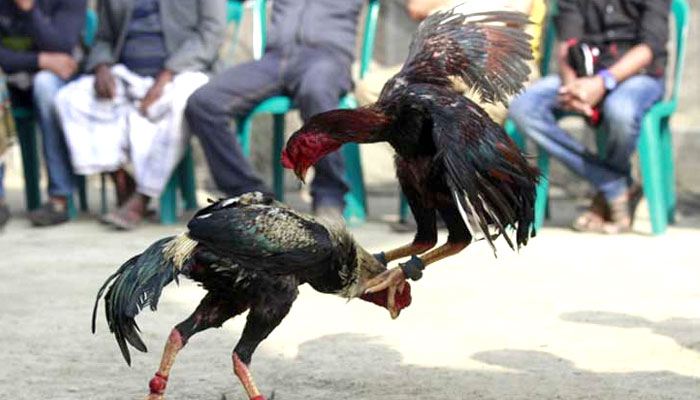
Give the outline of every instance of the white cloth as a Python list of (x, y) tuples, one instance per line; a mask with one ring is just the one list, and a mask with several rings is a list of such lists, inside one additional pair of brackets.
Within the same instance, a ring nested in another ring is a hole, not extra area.
[(208, 76), (200, 72), (185, 72), (175, 75), (174, 79), (164, 87), (163, 95), (148, 108), (146, 118), (139, 113), (140, 102), (154, 82), (153, 77), (142, 77), (130, 71), (123, 65), (116, 65), (110, 68), (116, 82), (116, 96), (112, 99), (99, 99), (94, 88), (94, 75), (85, 76), (67, 85), (58, 92), (56, 99), (56, 107), (70, 153), (74, 172), (83, 175), (114, 171), (127, 162), (132, 162), (138, 192), (154, 198), (159, 196), (184, 153), (189, 137), (189, 131), (183, 118), (187, 98), (198, 88), (208, 81)]

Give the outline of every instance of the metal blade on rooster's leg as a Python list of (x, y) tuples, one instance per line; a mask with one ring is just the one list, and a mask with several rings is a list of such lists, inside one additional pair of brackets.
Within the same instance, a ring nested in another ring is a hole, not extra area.
[[(530, 22), (525, 14), (511, 11), (490, 11), (464, 15), (452, 9), (432, 15), (424, 20), (413, 37), (407, 59), (401, 70), (385, 84), (375, 104), (352, 110), (333, 110), (312, 116), (288, 141), (282, 155), (283, 166), (303, 172), (331, 152), (350, 142), (359, 143), (388, 142), (395, 150), (396, 175), (417, 223), (417, 231), (412, 243), (376, 255), (384, 265), (410, 255), (409, 260), (369, 281), (368, 293), (396, 288), (407, 279), (420, 280), (425, 266), (458, 253), (482, 236), (495, 252), (494, 239), (502, 235), (511, 249), (521, 248), (533, 236), (534, 204), (539, 171), (528, 163), (524, 155), (503, 129), (477, 104), (463, 95), (463, 90), (455, 87), (456, 79), (480, 96), (483, 102), (508, 104), (509, 97), (519, 92), (531, 72), (526, 61), (532, 59), (531, 38), (522, 29)], [(438, 212), (447, 225), (449, 236), (445, 244), (431, 251), (437, 242), (436, 217)], [(490, 224), (497, 230), (493, 236), (489, 230)]]
[(398, 293), (392, 290), (364, 295), (368, 281), (387, 269), (358, 244), (343, 225), (320, 220), (298, 212), (257, 191), (216, 202), (198, 212), (188, 224), (188, 231), (180, 235), (158, 240), (142, 253), (128, 260), (99, 289), (92, 317), (92, 325), (94, 333), (99, 300), (104, 296), (107, 322), (127, 363), (132, 363), (128, 345), (145, 352), (146, 347), (139, 335), (135, 317), (144, 308), (156, 309), (163, 287), (183, 276), (200, 283), (207, 293), (190, 316), (172, 329), (164, 350), (158, 370), (149, 383), (149, 393), (144, 400), (163, 400), (175, 357), (193, 335), (213, 327), (218, 327), (231, 318), (249, 311), (245, 327), (232, 355), (233, 370), (251, 400), (266, 400), (251, 377), (250, 365), (254, 351), (286, 316), (298, 293), (298, 285), (307, 283), (319, 292), (339, 295), (347, 299), (359, 298), (388, 309), (393, 319), (411, 302), (410, 287), (407, 283)]

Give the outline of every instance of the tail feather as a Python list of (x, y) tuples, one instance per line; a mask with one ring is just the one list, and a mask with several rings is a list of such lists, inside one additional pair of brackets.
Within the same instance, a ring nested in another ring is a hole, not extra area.
[(131, 360), (127, 342), (139, 351), (146, 352), (146, 347), (139, 335), (139, 329), (134, 318), (144, 307), (149, 307), (155, 312), (163, 288), (175, 279), (181, 271), (175, 266), (171, 257), (167, 257), (164, 252), (168, 245), (175, 240), (173, 236), (157, 241), (141, 254), (131, 258), (106, 280), (98, 292), (92, 315), (92, 332), (96, 331), (96, 317), (98, 303), (108, 285), (111, 285), (104, 296), (106, 317), (110, 330), (114, 335), (126, 362), (130, 365)]

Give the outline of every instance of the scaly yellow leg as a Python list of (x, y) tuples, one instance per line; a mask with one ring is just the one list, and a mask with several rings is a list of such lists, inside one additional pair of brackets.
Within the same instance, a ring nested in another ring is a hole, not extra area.
[(154, 378), (149, 382), (150, 394), (146, 396), (143, 400), (161, 400), (164, 398), (164, 394), (167, 384), (168, 377), (177, 354), (180, 350), (184, 347), (185, 343), (180, 332), (176, 327), (171, 332), (162, 355), (161, 362), (158, 370), (155, 374)]
[(246, 364), (242, 362), (236, 353), (234, 351), (232, 358), (233, 358), (234, 372), (239, 379), (249, 397), (250, 400), (265, 400), (265, 397), (260, 393), (255, 384), (253, 380), (252, 375)]

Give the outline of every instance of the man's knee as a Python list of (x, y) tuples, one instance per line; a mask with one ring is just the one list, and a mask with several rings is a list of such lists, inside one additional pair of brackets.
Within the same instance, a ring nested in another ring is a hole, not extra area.
[(635, 127), (638, 126), (638, 120), (641, 116), (642, 111), (638, 109), (638, 107), (635, 102), (624, 99), (620, 99), (618, 100), (605, 102), (603, 108), (603, 117), (606, 121), (608, 128), (616, 134), (634, 134)]
[(49, 71), (41, 70), (33, 77), (33, 98), (39, 107), (44, 104), (53, 104), (54, 98), (59, 90), (63, 85), (64, 81), (55, 74)]
[[(208, 86), (204, 85), (192, 93), (187, 100), (185, 111), (185, 116), (190, 123), (195, 123), (205, 116), (208, 111), (207, 110), (211, 111), (214, 106), (210, 100), (211, 98), (209, 91)], [(195, 128), (194, 133), (198, 132)]]
[(533, 100), (533, 96), (526, 91), (512, 100), (509, 105), (508, 116), (517, 126), (524, 126), (528, 124), (535, 115), (536, 104)]

